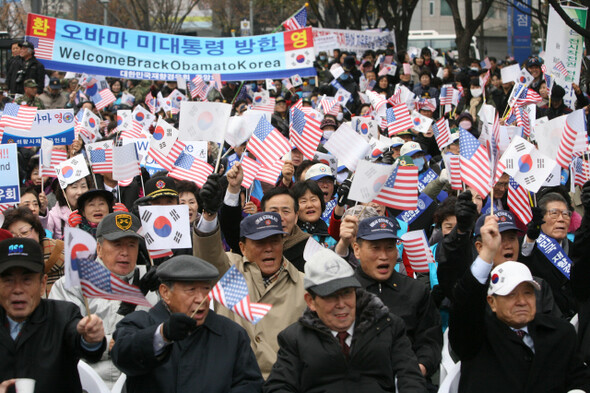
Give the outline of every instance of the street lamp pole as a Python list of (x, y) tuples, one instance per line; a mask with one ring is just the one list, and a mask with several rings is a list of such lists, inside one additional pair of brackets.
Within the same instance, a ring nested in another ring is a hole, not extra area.
[(100, 2), (103, 6), (103, 23), (106, 27), (108, 24), (108, 5), (110, 0), (100, 0)]

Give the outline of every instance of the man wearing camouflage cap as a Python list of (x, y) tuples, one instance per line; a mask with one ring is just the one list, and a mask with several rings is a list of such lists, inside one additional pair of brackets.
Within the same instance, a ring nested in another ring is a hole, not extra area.
[(37, 82), (33, 79), (28, 79), (24, 81), (24, 95), (18, 98), (15, 102), (20, 105), (34, 106), (40, 109), (45, 109), (45, 106), (37, 94), (37, 90), (38, 86)]
[(263, 381), (246, 331), (235, 323), (209, 309), (210, 302), (208, 295), (219, 273), (213, 265), (195, 256), (182, 255), (173, 257), (158, 267), (157, 274), (161, 282), (159, 289), (161, 299), (150, 311), (135, 311), (118, 323), (114, 337), (116, 342), (112, 351), (113, 361), (127, 376), (127, 392), (132, 393), (167, 392), (221, 392), (238, 391), (251, 392), (260, 391)]

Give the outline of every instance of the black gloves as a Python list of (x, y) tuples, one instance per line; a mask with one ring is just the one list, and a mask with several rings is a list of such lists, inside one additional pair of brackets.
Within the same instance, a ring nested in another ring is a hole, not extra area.
[(139, 287), (144, 296), (151, 291), (157, 291), (161, 282), (156, 274), (157, 267), (153, 266), (139, 280)]
[(194, 331), (197, 327), (196, 321), (192, 318), (183, 313), (172, 313), (168, 321), (164, 322), (163, 327), (163, 334), (165, 339), (169, 341), (177, 341), (181, 340), (185, 338)]
[(384, 152), (382, 158), (381, 162), (389, 165), (393, 164), (395, 160), (393, 157), (393, 152), (390, 147), (389, 149)]
[(541, 208), (537, 207), (532, 207), (532, 219), (527, 225), (527, 231), (526, 236), (531, 240), (535, 240), (539, 237), (541, 230), (541, 225), (545, 223), (543, 219), (544, 216)]
[(121, 302), (120, 305), (119, 309), (117, 310), (117, 314), (124, 316), (125, 316), (136, 310), (137, 305), (135, 304), (125, 302)]
[(338, 197), (337, 204), (342, 207), (346, 205), (347, 198), (350, 191), (352, 181), (350, 179), (346, 179), (340, 186), (337, 191)]
[(476, 205), (472, 201), (472, 196), (471, 191), (468, 190), (463, 192), (458, 196), (457, 201), (455, 207), (455, 213), (457, 221), (457, 230), (462, 233), (468, 232), (472, 230), (477, 218), (478, 214)]
[(201, 189), (199, 193), (200, 198), (202, 201), (204, 211), (210, 214), (214, 214), (218, 212), (223, 202), (223, 189), (219, 183), (220, 175), (218, 174), (211, 174)]
[(581, 200), (582, 204), (584, 207), (584, 211), (585, 215), (590, 213), (590, 181), (589, 181), (584, 184), (584, 185), (582, 189)]

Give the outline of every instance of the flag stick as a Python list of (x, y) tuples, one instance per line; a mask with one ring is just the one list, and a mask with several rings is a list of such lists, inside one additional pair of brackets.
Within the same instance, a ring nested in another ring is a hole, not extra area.
[(221, 143), (219, 147), (218, 155), (217, 158), (215, 168), (213, 173), (217, 173), (219, 166), (221, 158), (222, 153), (223, 143)]
[(208, 298), (208, 294), (201, 302), (197, 308), (193, 312), (190, 316), (190, 318), (193, 318), (197, 311), (201, 308), (204, 303)]
[(148, 253), (150, 264), (153, 268), (154, 265), (154, 263), (153, 259), (149, 253), (149, 249), (148, 252)]
[(117, 181), (117, 187), (118, 199), (120, 203), (121, 201), (121, 186), (119, 181)]
[(234, 151), (234, 148), (232, 147), (230, 147), (222, 156), (221, 158), (224, 158), (232, 152)]
[(145, 191), (144, 182), (141, 170), (140, 168), (140, 173), (139, 178), (140, 176), (141, 185), (143, 193), (144, 198), (146, 195), (145, 196)]
[(84, 304), (85, 306), (87, 315), (89, 318), (90, 319), (92, 314), (91, 313), (89, 306), (88, 299), (84, 294), (83, 296)]
[(236, 93), (233, 98), (231, 102), (231, 105), (233, 105), (238, 96), (241, 91), (242, 88), (244, 84), (244, 81), (241, 81), (240, 85), (236, 92)]
[(494, 188), (493, 185), (490, 194), (490, 203), (491, 201), (490, 207), (491, 205), (490, 215), (493, 215), (494, 213), (494, 201), (493, 196), (494, 192)]

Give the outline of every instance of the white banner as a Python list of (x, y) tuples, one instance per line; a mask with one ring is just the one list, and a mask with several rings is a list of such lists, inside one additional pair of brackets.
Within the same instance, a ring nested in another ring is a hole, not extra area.
[(360, 55), (366, 50), (371, 49), (375, 50), (385, 48), (389, 42), (395, 43), (395, 33), (392, 31), (382, 31), (368, 30), (366, 31), (354, 30), (315, 28), (312, 29), (314, 40), (315, 53), (317, 54), (321, 51), (327, 51), (330, 55), (334, 48), (338, 48), (342, 51), (355, 52)]

